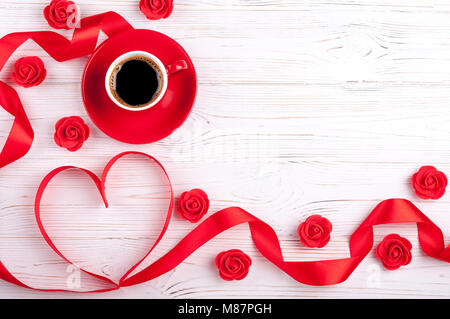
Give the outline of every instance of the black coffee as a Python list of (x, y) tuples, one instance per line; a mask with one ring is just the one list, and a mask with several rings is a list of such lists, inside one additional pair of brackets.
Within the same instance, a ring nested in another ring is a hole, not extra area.
[(159, 87), (159, 81), (157, 72), (150, 64), (145, 61), (139, 60), (129, 60), (123, 64), (120, 70), (116, 74), (115, 81), (116, 85), (115, 89), (119, 97), (126, 103), (133, 106), (144, 105), (150, 102), (157, 91)]

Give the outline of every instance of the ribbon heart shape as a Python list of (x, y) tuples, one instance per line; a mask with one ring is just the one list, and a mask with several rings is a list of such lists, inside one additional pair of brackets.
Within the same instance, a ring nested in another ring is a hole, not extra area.
[[(211, 215), (187, 235), (171, 250), (146, 268), (130, 276), (133, 271), (147, 258), (163, 237), (169, 225), (174, 204), (174, 197), (168, 174), (160, 162), (153, 157), (144, 153), (136, 152), (125, 152), (116, 156), (109, 161), (104, 170), (101, 178), (88, 170), (71, 166), (66, 166), (55, 169), (44, 178), (38, 189), (35, 201), (35, 215), (40, 230), (44, 238), (49, 245), (61, 258), (71, 263), (57, 248), (46, 231), (42, 223), (40, 211), (40, 202), (45, 189), (50, 181), (59, 173), (68, 169), (77, 169), (86, 174), (94, 181), (106, 206), (108, 206), (105, 193), (105, 182), (108, 172), (117, 160), (127, 155), (132, 154), (146, 157), (156, 163), (163, 170), (170, 188), (170, 202), (163, 227), (156, 241), (144, 257), (126, 272), (117, 284), (105, 277), (82, 270), (86, 273), (111, 285), (111, 288), (94, 290), (85, 292), (102, 292), (109, 291), (146, 282), (162, 275), (175, 268), (199, 248), (221, 233), (235, 226), (245, 223), (249, 225), (251, 236), (256, 247), (263, 256), (284, 272), (299, 282), (317, 286), (338, 284), (346, 280), (371, 250), (373, 246), (373, 226), (377, 225), (397, 223), (416, 223), (420, 245), (423, 251), (429, 256), (450, 263), (450, 245), (445, 248), (443, 232), (412, 203), (405, 199), (388, 199), (378, 204), (351, 236), (349, 245), (350, 251), (350, 257), (341, 259), (299, 262), (290, 262), (283, 259), (282, 251), (277, 235), (271, 226), (239, 207), (232, 207), (224, 209)], [(17, 285), (35, 290), (52, 291), (48, 289), (34, 288), (23, 283), (11, 274), (0, 261), (0, 278)]]
[(141, 259), (125, 273), (119, 281), (119, 285), (115, 283), (108, 278), (88, 271), (80, 268), (80, 270), (89, 275), (113, 285), (112, 288), (101, 290), (104, 291), (108, 291), (118, 289), (121, 283), (125, 282), (127, 277), (145, 260), (158, 244), (163, 237), (169, 225), (172, 214), (174, 203), (174, 195), (169, 177), (166, 171), (160, 162), (148, 154), (136, 152), (125, 152), (113, 157), (106, 165), (100, 178), (94, 173), (86, 169), (69, 166), (60, 167), (50, 172), (42, 181), (38, 189), (35, 201), (35, 215), (38, 226), (43, 237), (49, 246), (62, 258), (69, 263), (73, 264), (69, 259), (65, 257), (61, 251), (56, 246), (47, 232), (42, 221), (40, 210), (40, 205), (43, 194), (50, 181), (57, 175), (62, 172), (69, 169), (77, 169), (85, 173), (95, 184), (107, 209), (109, 206), (106, 195), (106, 190), (105, 185), (108, 174), (110, 170), (119, 159), (128, 155), (139, 155), (151, 160), (162, 170), (170, 189), (170, 198), (167, 212), (165, 222), (155, 242), (142, 259)]
[[(172, 188), (169, 177), (161, 163), (153, 157), (147, 154), (136, 152), (124, 152), (112, 158), (106, 165), (100, 178), (96, 174), (89, 170), (72, 166), (65, 166), (55, 169), (45, 176), (38, 189), (35, 199), (35, 217), (40, 231), (47, 244), (63, 259), (70, 264), (74, 264), (59, 250), (46, 230), (41, 217), (40, 204), (45, 190), (54, 177), (64, 171), (71, 169), (79, 170), (93, 181), (101, 197), (106, 208), (110, 207), (106, 195), (106, 190), (105, 185), (108, 173), (117, 161), (121, 158), (128, 155), (140, 155), (154, 162), (163, 172), (170, 189), (170, 198), (167, 212), (165, 222), (155, 242), (143, 257), (123, 275), (118, 284), (106, 277), (88, 271), (80, 267), (82, 272), (98, 279), (107, 284), (111, 288), (100, 289), (86, 292), (103, 292), (115, 290), (119, 288), (121, 283), (125, 282), (127, 277), (145, 260), (158, 244), (165, 234), (171, 218), (174, 204), (174, 197)], [(0, 262), (0, 279), (2, 276), (2, 270), (7, 276), (3, 279), (27, 288), (35, 289), (26, 285), (15, 279), (9, 278), (11, 274), (8, 275), (6, 269)], [(54, 291), (56, 290), (37, 289), (37, 290)]]

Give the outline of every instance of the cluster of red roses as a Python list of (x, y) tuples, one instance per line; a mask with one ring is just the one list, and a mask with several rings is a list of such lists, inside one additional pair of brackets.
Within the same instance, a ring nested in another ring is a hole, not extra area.
[[(51, 27), (58, 29), (72, 29), (78, 26), (80, 13), (79, 7), (72, 1), (66, 0), (52, 0), (50, 4), (44, 9), (44, 16)], [(140, 9), (148, 19), (153, 20), (168, 18), (171, 14), (173, 10), (173, 0), (141, 0), (139, 6)]]
[[(89, 128), (80, 116), (71, 116), (60, 119), (56, 124), (55, 129), (54, 140), (57, 145), (65, 148), (72, 152), (79, 150), (88, 138), (90, 133)], [(52, 0), (49, 5), (44, 8), (44, 16), (50, 26), (56, 29), (72, 29), (77, 27), (80, 22), (80, 12), (78, 7), (74, 2), (65, 0)], [(17, 84), (23, 87), (28, 88), (40, 85), (45, 80), (47, 73), (44, 63), (39, 57), (34, 56), (20, 58), (16, 61), (12, 75), (12, 80)], [(140, 0), (140, 9), (146, 16), (149, 19), (155, 20), (168, 17), (173, 12), (173, 0)]]
[[(411, 263), (412, 257), (411, 251), (412, 245), (408, 240), (396, 234), (389, 234), (378, 245), (375, 250), (376, 256), (388, 270), (394, 270)], [(437, 199), (443, 196), (447, 183), (446, 175), (432, 166), (424, 166), (412, 176), (412, 184), (415, 191), (418, 196), (424, 199)], [(298, 234), (301, 242), (304, 246), (312, 248), (319, 248), (323, 247), (330, 241), (330, 237), (332, 230), (332, 224), (328, 219), (319, 215), (312, 215), (299, 225), (298, 230)], [(217, 256), (215, 261), (218, 268), (221, 278), (228, 281), (233, 280), (240, 280), (246, 277), (252, 262), (250, 257), (240, 250), (236, 249), (222, 252)], [(209, 208), (209, 200), (207, 194), (203, 191), (199, 189), (194, 189), (181, 195), (177, 203), (177, 211), (182, 218), (194, 223), (199, 221), (207, 212)]]
[[(90, 133), (89, 127), (85, 123), (81, 117), (77, 116), (73, 116), (60, 119), (55, 126), (54, 140), (58, 146), (63, 147), (73, 152), (81, 148), (84, 143), (88, 138)], [(47, 73), (43, 62), (38, 56), (23, 57), (16, 61), (12, 78), (15, 83), (26, 88), (37, 86), (43, 82)]]
[[(396, 234), (390, 234), (384, 238), (382, 242), (376, 247), (376, 255), (387, 269), (394, 270), (401, 266), (409, 264), (412, 258), (411, 252), (412, 246), (408, 240)], [(304, 246), (314, 248), (320, 248), (325, 246), (329, 242), (332, 229), (332, 225), (329, 220), (319, 215), (314, 215), (307, 218), (298, 228), (298, 232), (300, 239)]]
[[(246, 254), (240, 250), (236, 249), (232, 249), (230, 250), (221, 252), (216, 257), (215, 262), (219, 270), (219, 274), (221, 278), (227, 281), (238, 280), (242, 280), (248, 275), (249, 269), (252, 263), (251, 258)], [(182, 193), (177, 202), (177, 211), (180, 216), (181, 217), (193, 223), (200, 221), (208, 211), (209, 207), (209, 199), (206, 193), (200, 189), (194, 189), (190, 191)]]
[[(411, 252), (412, 246), (408, 240), (396, 234), (391, 234), (386, 236), (376, 249), (376, 257), (383, 263), (384, 267), (390, 270), (394, 270), (411, 262), (412, 258)], [(412, 185), (417, 195), (423, 199), (440, 199), (444, 194), (448, 182), (445, 174), (439, 171), (434, 166), (423, 166), (412, 177)], [(325, 218), (318, 215), (314, 215), (310, 217), (298, 227), (298, 232), (301, 242), (308, 247), (315, 247), (319, 248), (324, 246), (329, 242), (332, 229), (331, 223)]]

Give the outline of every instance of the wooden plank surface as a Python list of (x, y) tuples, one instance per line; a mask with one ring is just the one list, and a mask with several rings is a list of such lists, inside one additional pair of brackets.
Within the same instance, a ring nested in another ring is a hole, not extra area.
[[(0, 258), (22, 281), (43, 287), (64, 287), (76, 273), (51, 251), (40, 236), (34, 219), (33, 202), (37, 186), (44, 175), (55, 167), (70, 164), (100, 172), (110, 157), (122, 151), (135, 150), (150, 153), (162, 161), (171, 176), (176, 195), (195, 187), (205, 188), (211, 198), (211, 213), (225, 207), (239, 205), (272, 225), (280, 236), (284, 257), (290, 260), (312, 260), (347, 257), (349, 236), (378, 202), (389, 197), (410, 198), (446, 232), (446, 243), (450, 240), (450, 194), (435, 202), (419, 200), (412, 192), (409, 182), (410, 175), (423, 164), (431, 164), (450, 175), (450, 103), (450, 5), (444, 0), (297, 1), (291, 0), (176, 0), (174, 14), (165, 21), (148, 21), (140, 12), (136, 1), (117, 0), (111, 1), (77, 0), (84, 17), (109, 10), (118, 11), (136, 27), (158, 30), (176, 39), (192, 57), (198, 73), (199, 89), (195, 108), (186, 123), (170, 137), (151, 145), (133, 146), (113, 141), (96, 128), (85, 113), (80, 94), (80, 79), (87, 57), (60, 63), (54, 61), (33, 43), (26, 43), (13, 57), (2, 72), (0, 78), (8, 83), (14, 60), (21, 56), (34, 55), (42, 57), (48, 70), (48, 78), (39, 88), (18, 89), (36, 133), (35, 141), (28, 156), (0, 171)], [(311, 287), (297, 283), (262, 258), (251, 242), (247, 225), (226, 232), (203, 247), (173, 271), (145, 284), (91, 297), (188, 298), (249, 297), (287, 298), (346, 298), (351, 297), (450, 298), (450, 268), (448, 264), (426, 257), (419, 248), (414, 224), (375, 228), (376, 242), (392, 231), (407, 236), (413, 244), (413, 261), (409, 266), (393, 272), (384, 270), (372, 253), (345, 283), (329, 287)], [(44, 220), (59, 247), (79, 264), (116, 280), (150, 246), (162, 224), (168, 199), (167, 188), (158, 169), (139, 158), (119, 162), (108, 179), (108, 194), (112, 208), (104, 209), (92, 185), (79, 174), (68, 172), (54, 181), (45, 198), (43, 208)], [(41, 13), (47, 1), (25, 0), (3, 0), (0, 4), (0, 28), (2, 36), (11, 32), (49, 29)], [(81, 115), (92, 128), (92, 135), (82, 150), (73, 154), (57, 147), (53, 141), (53, 126), (58, 119), (69, 115)], [(239, 247), (255, 260), (248, 278), (240, 282), (224, 282), (218, 276), (213, 261), (219, 251)], [(332, 220), (334, 228), (331, 241), (324, 249), (308, 249), (301, 246), (295, 231), (299, 223), (312, 213), (318, 213)], [(147, 264), (168, 250), (195, 226), (175, 216), (167, 234)], [(56, 297), (83, 298), (87, 295), (32, 292), (0, 281), (0, 297)], [(4, 142), (11, 125), (11, 117), (0, 111), (0, 139)], [(81, 288), (94, 287), (97, 283), (82, 276)]]

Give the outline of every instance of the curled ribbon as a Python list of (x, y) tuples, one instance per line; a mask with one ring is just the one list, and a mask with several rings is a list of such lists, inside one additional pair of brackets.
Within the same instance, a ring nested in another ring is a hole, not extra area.
[[(170, 251), (146, 268), (131, 276), (130, 275), (148, 256), (164, 236), (170, 221), (174, 204), (174, 199), (169, 177), (161, 163), (151, 156), (143, 153), (135, 152), (125, 152), (116, 156), (109, 161), (105, 168), (101, 179), (91, 171), (85, 169), (68, 166), (58, 168), (49, 173), (43, 180), (38, 189), (35, 202), (35, 209), (36, 219), (40, 230), (45, 240), (54, 251), (67, 262), (71, 263), (55, 246), (45, 229), (40, 216), (40, 203), (44, 190), (53, 177), (66, 169), (77, 169), (85, 173), (94, 181), (107, 208), (108, 205), (105, 193), (105, 180), (110, 169), (118, 159), (131, 154), (143, 156), (155, 162), (163, 171), (170, 187), (170, 197), (169, 206), (164, 225), (157, 239), (147, 254), (120, 279), (119, 283), (115, 283), (108, 278), (82, 270), (86, 273), (110, 285), (110, 288), (95, 290), (85, 292), (102, 292), (109, 291), (146, 282), (162, 275), (175, 268), (200, 247), (224, 231), (241, 224), (248, 223), (254, 244), (261, 254), (281, 270), (299, 282), (310, 285), (320, 286), (337, 284), (346, 280), (370, 251), (373, 246), (373, 226), (377, 225), (397, 223), (416, 223), (420, 245), (423, 251), (429, 256), (443, 261), (450, 262), (450, 245), (445, 248), (443, 232), (412, 203), (405, 199), (389, 199), (379, 203), (352, 235), (349, 243), (350, 257), (332, 260), (299, 262), (290, 262), (284, 261), (278, 237), (271, 226), (239, 207), (230, 207), (215, 213), (205, 220), (186, 236)], [(0, 261), (0, 278), (17, 285), (32, 289), (46, 291), (56, 291), (52, 290), (31, 287), (21, 282), (8, 271)]]
[[(26, 41), (31, 39), (44, 49), (51, 57), (60, 62), (88, 55), (94, 52), (97, 44), (99, 32), (103, 31), (106, 35), (110, 37), (118, 33), (134, 29), (123, 17), (114, 12), (108, 12), (88, 17), (81, 20), (80, 28), (75, 29), (71, 42), (58, 33), (48, 31), (26, 32), (11, 33), (0, 39), (0, 72), (12, 54)], [(0, 80), (0, 105), (14, 117), (14, 122), (5, 144), (0, 154), (0, 168), (5, 166), (17, 160), (25, 155), (30, 148), (34, 137), (34, 133), (19, 97), (14, 89)]]

